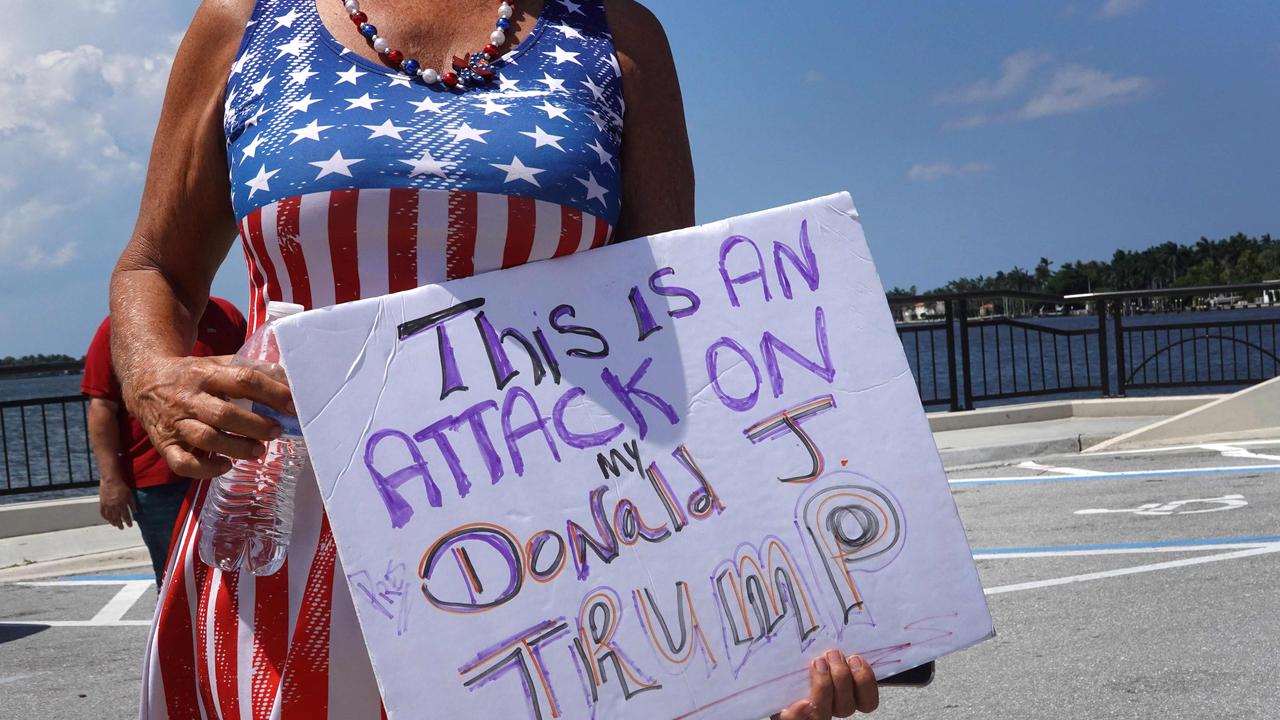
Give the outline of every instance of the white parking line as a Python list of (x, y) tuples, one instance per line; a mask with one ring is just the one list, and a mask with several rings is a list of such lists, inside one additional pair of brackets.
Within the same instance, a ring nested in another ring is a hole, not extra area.
[(1280, 455), (1257, 454), (1236, 444), (1208, 444), (1201, 447), (1205, 449), (1220, 452), (1223, 457), (1247, 459), (1280, 460)]
[(1027, 461), (1018, 465), (1019, 468), (1032, 470), (1036, 470), (1066, 475), (1073, 475), (1080, 476), (1105, 474), (1101, 472), (1086, 469), (1062, 467), (1042, 464), (1032, 461)]
[(951, 485), (976, 485), (1010, 483), (1047, 483), (1068, 481), (1185, 476), (1267, 472), (1273, 473), (1272, 479), (1280, 479), (1280, 464), (1256, 464), (1194, 468), (1175, 468), (1106, 472), (1089, 471), (1085, 474), (1063, 475), (1038, 475), (1003, 477), (948, 478)]
[(0, 626), (92, 627), (116, 627), (147, 626), (151, 625), (151, 620), (125, 620), (124, 617), (143, 595), (147, 594), (154, 585), (154, 580), (114, 579), (101, 579), (86, 578), (82, 579), (43, 581), (26, 581), (14, 583), (15, 585), (33, 587), (67, 587), (117, 585), (122, 587), (90, 620), (37, 620), (15, 621), (0, 619)]
[(1242, 558), (1271, 553), (1280, 552), (1280, 543), (1273, 543), (1263, 547), (1239, 550), (1226, 553), (1182, 559), (1064, 577), (999, 586), (985, 589), (985, 595), (992, 595), (1036, 589), (1155, 571)]
[[(1085, 454), (1089, 456), (1111, 456), (1143, 454), (1177, 452), (1191, 450), (1201, 450), (1212, 449), (1210, 444), (1191, 444), (1174, 446), (1138, 449), (1091, 452)], [(1280, 439), (1261, 439), (1231, 442), (1230, 445), (1238, 447), (1248, 447), (1274, 445), (1280, 445)]]
[(994, 552), (975, 554), (975, 560), (1031, 559), (1038, 558), (1074, 557), (1177, 552), (1211, 552), (1226, 549), (1250, 549), (1276, 546), (1274, 542), (1242, 542), (1240, 543), (1224, 543), (1211, 545), (1195, 544), (1114, 548), (1097, 548), (1089, 549)]
[(18, 621), (0, 620), (0, 626), (28, 626), (51, 627), (143, 627), (151, 626), (151, 620), (118, 620), (110, 622), (101, 622), (93, 620), (57, 620), (35, 621)]
[(130, 581), (125, 583), (113, 598), (96, 613), (90, 622), (103, 624), (112, 623), (122, 620), (124, 616), (143, 595), (148, 592), (154, 583), (150, 581)]

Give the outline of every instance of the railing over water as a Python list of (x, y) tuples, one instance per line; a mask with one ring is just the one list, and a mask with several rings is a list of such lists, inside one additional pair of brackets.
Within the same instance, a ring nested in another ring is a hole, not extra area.
[(96, 485), (97, 476), (87, 435), (87, 400), (82, 396), (59, 397), (0, 402), (0, 495), (89, 487)]
[(924, 404), (959, 410), (972, 409), (979, 403), (1049, 395), (1096, 394), (1106, 397), (1126, 395), (1128, 391), (1247, 385), (1280, 376), (1280, 304), (1275, 313), (1231, 320), (1216, 312), (1189, 312), (1186, 322), (1145, 317), (1147, 313), (1184, 311), (1189, 299), (1253, 293), (1273, 298), (1280, 295), (1280, 281), (1259, 284), (1098, 293), (1062, 297), (1014, 290), (889, 298), (896, 317), (925, 315), (924, 319), (898, 323), (898, 330)]
[[(1130, 390), (1156, 391), (1176, 388), (1242, 386), (1280, 376), (1280, 310), (1247, 318), (1230, 318), (1216, 312), (1188, 312), (1186, 320), (1168, 321), (1143, 316), (1141, 312), (1186, 308), (1186, 299), (1259, 292), (1280, 298), (1280, 283), (1061, 296), (1013, 291), (982, 292), (937, 296), (890, 297), (890, 303), (901, 320), (904, 311), (931, 316), (923, 320), (899, 323), (898, 331), (925, 406), (969, 410), (979, 403), (1055, 395), (1123, 396)], [(0, 495), (92, 487), (98, 482), (87, 434), (87, 400), (80, 395), (0, 402)]]

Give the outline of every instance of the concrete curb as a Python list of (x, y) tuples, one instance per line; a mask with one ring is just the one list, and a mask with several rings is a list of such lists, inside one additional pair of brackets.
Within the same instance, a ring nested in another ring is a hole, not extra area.
[(30, 564), (103, 553), (128, 551), (143, 547), (142, 539), (137, 526), (120, 530), (100, 522), (92, 527), (73, 528), (0, 539), (0, 568), (8, 568)]
[(939, 432), (1083, 417), (1176, 416), (1220, 399), (1223, 395), (1197, 395), (1189, 396), (1063, 400), (984, 408), (969, 411), (929, 413), (928, 418), (932, 432)]
[(82, 528), (106, 524), (99, 512), (99, 502), (96, 496), (80, 497), (15, 503), (0, 505), (0, 539), (12, 538), (75, 528)]
[(1137, 449), (1165, 445), (1256, 439), (1275, 436), (1280, 430), (1280, 378), (1276, 378), (1190, 409), (1171, 417), (1088, 447), (1087, 452), (1110, 450)]
[(139, 574), (148, 575), (151, 571), (151, 563), (148, 552), (144, 546), (119, 550), (96, 553), (61, 559), (44, 561), (0, 569), (0, 583), (33, 580), (43, 578), (105, 572), (115, 570), (135, 570)]
[(1083, 448), (1108, 439), (1111, 435), (1099, 435), (1079, 434), (1075, 436), (1054, 439), (1004, 445), (939, 451), (944, 467), (949, 471), (961, 470), (985, 465), (1002, 464), (1015, 460), (1027, 460), (1042, 456), (1080, 453)]

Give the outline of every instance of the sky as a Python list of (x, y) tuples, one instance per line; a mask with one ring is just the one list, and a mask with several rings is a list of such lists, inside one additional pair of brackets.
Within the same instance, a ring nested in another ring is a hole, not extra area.
[[(1116, 249), (1138, 249), (1164, 242), (1280, 231), (1280, 3), (1264, 0), (1211, 3), (1171, 0), (1011, 0), (1007, 2), (931, 2), (647, 0), (668, 31), (680, 74), (697, 174), (697, 221), (706, 222), (843, 190), (852, 192), (885, 286), (933, 288), (953, 278), (1034, 265), (1042, 255), (1056, 262), (1109, 258)], [(197, 4), (191, 0), (9, 0), (8, 15), (30, 21), (0, 25), (0, 356), (59, 352), (80, 356), (107, 308), (108, 275), (134, 224), (152, 134), (173, 53)], [(243, 307), (247, 294), (240, 252), (232, 252), (219, 274), (213, 290)]]

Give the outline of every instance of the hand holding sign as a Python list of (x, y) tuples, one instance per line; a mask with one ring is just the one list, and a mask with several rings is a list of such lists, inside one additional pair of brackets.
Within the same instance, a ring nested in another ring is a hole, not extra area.
[[(393, 720), (437, 712), (458, 716), (521, 711), (532, 717), (756, 717), (805, 696), (818, 664), (796, 671), (823, 648), (861, 654), (881, 678), (990, 637), (991, 622), (955, 509), (851, 201), (838, 196), (550, 261), (304, 314), (281, 324), (278, 332), (314, 466), (386, 705)], [(840, 711), (867, 702), (846, 661), (832, 669), (831, 709)]]

